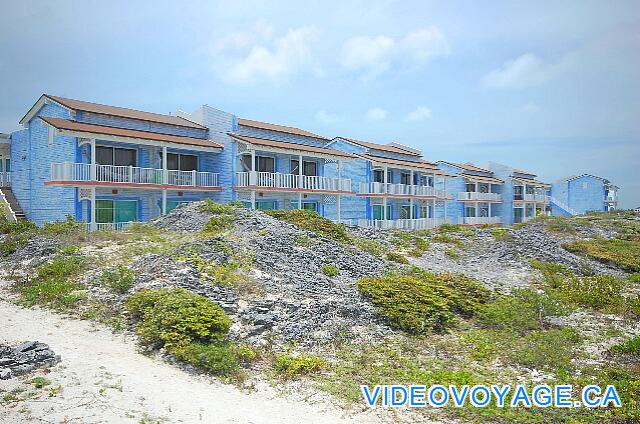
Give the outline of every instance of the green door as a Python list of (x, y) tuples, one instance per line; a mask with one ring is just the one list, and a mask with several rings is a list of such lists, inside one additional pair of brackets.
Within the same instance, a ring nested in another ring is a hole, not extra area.
[(133, 222), (137, 221), (137, 201), (115, 201), (115, 222), (119, 223), (122, 222)]
[[(376, 220), (382, 220), (384, 219), (383, 212), (384, 210), (383, 205), (373, 205), (373, 219)], [(392, 218), (391, 213), (391, 205), (387, 205), (387, 219), (391, 219)]]

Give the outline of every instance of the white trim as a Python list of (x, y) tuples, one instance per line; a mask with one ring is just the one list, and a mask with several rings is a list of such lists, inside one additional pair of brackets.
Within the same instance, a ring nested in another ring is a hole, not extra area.
[(72, 109), (67, 107), (56, 101), (44, 94), (43, 94), (29, 110), (25, 116), (19, 121), (19, 124), (24, 124), (30, 122), (44, 105), (52, 103), (57, 105), (61, 107), (70, 112), (76, 112)]
[[(302, 154), (303, 156), (321, 158), (339, 158), (343, 160), (353, 160), (356, 158), (328, 153), (323, 153), (313, 152), (301, 149), (296, 149), (295, 147), (289, 148), (282, 148), (270, 146), (266, 146), (258, 144), (254, 144), (248, 141), (236, 138), (232, 135), (230, 135), (236, 143), (244, 143), (248, 145), (249, 150), (254, 150), (273, 153), (279, 153), (291, 155), (295, 154), (297, 155)], [(289, 142), (265, 139), (265, 140), (282, 143), (295, 144)], [(305, 146), (308, 147), (315, 147), (317, 146)], [(319, 148), (325, 148), (323, 147), (316, 147)]]

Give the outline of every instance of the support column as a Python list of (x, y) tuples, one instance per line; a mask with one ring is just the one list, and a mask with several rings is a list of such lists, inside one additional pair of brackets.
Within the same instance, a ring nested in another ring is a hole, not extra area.
[(341, 196), (339, 193), (337, 196), (337, 220), (339, 224), (341, 221)]
[[(162, 150), (162, 181), (164, 185), (168, 184), (168, 172), (167, 165), (168, 157), (167, 159), (168, 154), (166, 145), (163, 145)], [(166, 216), (167, 210), (167, 190), (166, 188), (162, 190), (162, 201), (161, 214)]]
[(490, 201), (488, 204), (488, 218), (491, 218), (492, 216), (492, 205)]
[[(444, 204), (444, 221), (446, 224), (447, 220), (447, 199), (446, 201), (447, 193), (446, 188), (447, 178), (445, 177), (443, 177), (443, 188), (445, 200), (443, 200)], [(434, 201), (434, 218), (435, 216), (435, 199)], [(435, 182), (435, 177), (434, 179), (434, 184)]]
[(414, 217), (414, 203), (413, 198), (410, 198), (410, 208), (409, 219), (413, 219)]
[(96, 148), (95, 139), (91, 138), (93, 139), (90, 139), (91, 155), (90, 164), (91, 162), (91, 179), (92, 181), (96, 181), (97, 177), (96, 168)]
[[(257, 175), (255, 170), (256, 164), (256, 160), (255, 149), (251, 149), (251, 166), (249, 174), (249, 183), (248, 181), (249, 186), (253, 186), (257, 185)], [(251, 207), (254, 211), (256, 208), (256, 195), (255, 188), (251, 188)]]
[(96, 216), (96, 188), (94, 185), (91, 189), (91, 205), (90, 203), (91, 210), (90, 227), (90, 231), (94, 231), (97, 229)]
[(387, 199), (386, 195), (388, 192), (388, 166), (384, 166), (383, 169), (383, 177), (384, 185), (383, 196), (384, 194), (383, 201), (383, 218), (385, 221), (388, 219), (387, 206)]
[[(303, 189), (303, 158), (302, 154), (299, 154), (298, 159), (298, 189), (301, 190)], [(302, 202), (302, 193), (303, 192), (299, 191), (298, 196), (298, 209), (303, 209)]]
[(162, 212), (161, 210), (162, 215), (166, 215), (167, 213), (167, 191), (168, 190), (164, 189), (162, 191)]

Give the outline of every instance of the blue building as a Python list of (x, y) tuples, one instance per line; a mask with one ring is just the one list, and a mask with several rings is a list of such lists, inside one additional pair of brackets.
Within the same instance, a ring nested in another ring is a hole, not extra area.
[(447, 182), (452, 176), (439, 168), (434, 163), (424, 160), (420, 151), (397, 143), (379, 144), (342, 137), (336, 137), (327, 146), (355, 155), (356, 159), (345, 165), (345, 171), (354, 183), (357, 194), (347, 199), (349, 213), (348, 218), (352, 219), (354, 224), (362, 226), (373, 226), (383, 228), (418, 229), (432, 228), (447, 222), (446, 217), (447, 205), (452, 200), (447, 191)]
[(26, 218), (40, 225), (71, 216), (86, 223), (90, 229), (121, 228), (133, 222), (152, 220), (181, 204), (209, 198), (221, 202), (235, 200), (255, 209), (308, 209), (339, 222), (383, 228), (415, 229), (432, 228), (447, 222), (466, 225), (511, 224), (526, 221), (540, 214), (563, 214), (616, 208), (618, 189), (607, 180), (589, 175), (565, 179), (553, 187), (553, 196), (549, 195), (550, 185), (536, 180), (536, 175), (492, 162), (482, 165), (426, 161), (419, 150), (397, 143), (379, 144), (342, 137), (330, 139), (298, 128), (240, 118), (230, 113), (205, 105), (190, 113), (180, 111), (171, 116), (69, 99), (45, 94), (41, 96), (20, 121), (24, 128), (9, 135), (0, 133), (0, 205), (9, 220)]
[(515, 223), (520, 223), (528, 221), (539, 215), (550, 215), (550, 184), (534, 179), (538, 176), (532, 173), (494, 162), (488, 162), (480, 165), (484, 169), (492, 171), (494, 177), (504, 182), (501, 186), (501, 202), (497, 205), (495, 213), (500, 219), (502, 225), (511, 225)]
[(582, 175), (565, 178), (553, 184), (552, 189), (553, 202), (552, 203), (552, 214), (555, 216), (561, 216), (581, 214), (592, 211), (609, 211), (617, 208), (618, 200), (618, 187), (611, 183), (608, 179), (588, 174), (582, 174)]
[(502, 211), (508, 207), (504, 205), (503, 194), (505, 181), (495, 177), (494, 172), (471, 164), (461, 164), (443, 161), (437, 161), (437, 165), (446, 172), (455, 176), (449, 186), (453, 196), (457, 200), (448, 211), (448, 217), (452, 222), (456, 222), (462, 225), (491, 225), (503, 223), (502, 216), (507, 214)]

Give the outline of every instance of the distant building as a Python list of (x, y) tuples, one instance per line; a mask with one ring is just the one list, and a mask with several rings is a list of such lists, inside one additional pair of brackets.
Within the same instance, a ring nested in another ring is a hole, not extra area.
[(605, 178), (588, 174), (584, 174), (577, 176), (573, 176), (565, 178), (553, 184), (552, 189), (552, 196), (555, 201), (552, 204), (552, 214), (556, 216), (581, 214), (592, 211), (608, 211), (617, 209), (618, 203), (618, 187)]

